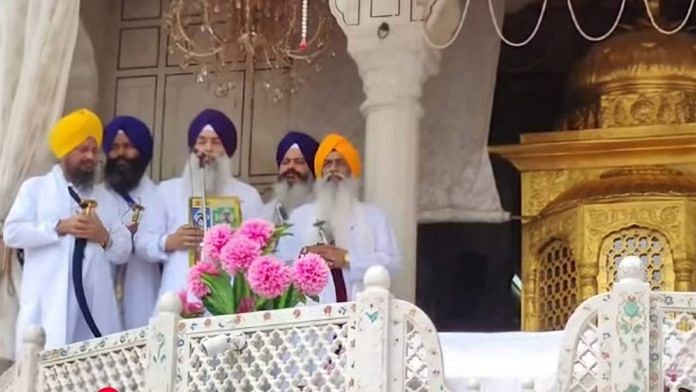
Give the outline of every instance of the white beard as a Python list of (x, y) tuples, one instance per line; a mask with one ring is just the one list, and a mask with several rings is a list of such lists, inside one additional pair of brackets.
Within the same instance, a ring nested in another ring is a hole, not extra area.
[(211, 164), (207, 165), (204, 169), (199, 166), (199, 160), (194, 152), (189, 157), (184, 169), (182, 176), (182, 184), (184, 188), (184, 192), (195, 197), (203, 197), (203, 185), (205, 182), (205, 190), (206, 196), (218, 196), (224, 193), (225, 186), (233, 180), (232, 169), (232, 159), (224, 155), (215, 159)]
[(318, 206), (318, 218), (328, 223), (332, 229), (335, 237), (336, 245), (340, 247), (347, 247), (350, 242), (350, 238), (351, 220), (354, 214), (354, 209), (359, 202), (358, 197), (359, 183), (355, 179), (349, 178), (345, 178), (335, 184), (324, 179), (317, 181), (315, 185), (315, 193)]
[(290, 186), (286, 181), (282, 179), (273, 185), (273, 197), (277, 202), (281, 203), (289, 215), (292, 211), (296, 208), (306, 203), (311, 201), (313, 182), (310, 180)]

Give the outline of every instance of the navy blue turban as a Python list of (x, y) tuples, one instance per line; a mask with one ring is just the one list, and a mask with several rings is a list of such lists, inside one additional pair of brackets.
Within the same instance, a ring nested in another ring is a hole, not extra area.
[(103, 149), (108, 154), (112, 147), (115, 138), (119, 131), (123, 131), (133, 146), (139, 151), (141, 158), (144, 162), (149, 163), (153, 154), (153, 140), (149, 129), (145, 123), (135, 117), (127, 116), (119, 116), (110, 121), (104, 130)]
[(315, 157), (319, 144), (316, 140), (307, 134), (295, 131), (290, 131), (282, 138), (278, 146), (276, 156), (276, 162), (279, 167), (289, 149), (296, 144), (299, 148), (313, 175), (314, 175), (314, 163)]
[(221, 142), (228, 156), (231, 157), (237, 149), (237, 134), (235, 126), (231, 120), (222, 112), (214, 109), (205, 109), (194, 118), (189, 128), (188, 135), (188, 144), (191, 149), (194, 146), (198, 137), (205, 127), (208, 125), (214, 130)]

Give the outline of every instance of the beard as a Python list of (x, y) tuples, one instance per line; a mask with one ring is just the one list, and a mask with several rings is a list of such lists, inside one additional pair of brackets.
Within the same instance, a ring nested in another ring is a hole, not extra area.
[(196, 197), (202, 197), (205, 183), (205, 192), (206, 196), (221, 196), (224, 192), (225, 186), (233, 179), (232, 170), (232, 159), (225, 155), (216, 158), (210, 163), (204, 166), (204, 168), (200, 167), (198, 156), (194, 153), (191, 153), (183, 171), (182, 177), (185, 194), (189, 194)]
[(108, 186), (118, 193), (123, 193), (128, 192), (138, 186), (147, 168), (148, 163), (139, 158), (133, 159), (117, 158), (115, 159), (107, 159), (104, 171), (104, 180)]
[(333, 231), (337, 246), (347, 247), (349, 243), (351, 223), (351, 219), (354, 214), (354, 208), (358, 202), (359, 182), (352, 178), (342, 177), (342, 180), (335, 183), (324, 179), (318, 180), (315, 185), (315, 193), (318, 206), (318, 219), (328, 222)]
[(311, 201), (313, 182), (309, 175), (308, 175), (298, 183), (292, 184), (280, 176), (278, 180), (273, 186), (273, 195), (274, 199), (281, 203), (288, 213), (301, 205)]
[(95, 179), (95, 170), (86, 170), (78, 168), (74, 168), (74, 169), (70, 171), (69, 175), (73, 183), (77, 186), (88, 186), (93, 184)]

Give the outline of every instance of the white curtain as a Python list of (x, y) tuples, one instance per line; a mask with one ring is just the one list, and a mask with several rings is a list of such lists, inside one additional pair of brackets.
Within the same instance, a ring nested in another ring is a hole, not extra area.
[[(29, 174), (46, 167), (50, 160), (47, 144), (47, 135), (52, 125), (62, 113), (79, 23), (79, 0), (1, 0), (0, 5), (0, 226), (7, 214), (20, 184)], [(20, 269), (15, 258), (9, 257), (12, 253), (0, 244), (1, 267), (0, 282), (0, 357), (12, 359), (14, 348), (14, 333), (17, 308), (17, 293)]]

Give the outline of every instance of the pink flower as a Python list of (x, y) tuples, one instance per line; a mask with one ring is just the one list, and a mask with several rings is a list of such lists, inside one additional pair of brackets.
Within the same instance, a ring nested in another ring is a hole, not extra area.
[(203, 274), (213, 275), (217, 275), (220, 273), (214, 264), (206, 262), (200, 262), (189, 269), (187, 277), (188, 289), (192, 294), (199, 298), (202, 298), (209, 294), (209, 290), (206, 284), (202, 280)]
[(258, 295), (267, 299), (273, 299), (283, 294), (289, 287), (292, 282), (292, 272), (290, 268), (280, 261), (271, 256), (260, 256), (253, 261), (249, 267), (247, 277), (251, 290)]
[(221, 250), (219, 258), (222, 269), (227, 272), (230, 276), (234, 276), (238, 271), (246, 271), (253, 260), (262, 254), (260, 245), (246, 237), (238, 234), (234, 234)]
[(206, 261), (213, 262), (218, 262), (220, 251), (233, 235), (233, 230), (228, 224), (218, 224), (206, 231), (203, 241), (204, 246), (203, 251)]
[(188, 294), (186, 290), (182, 290), (177, 293), (182, 307), (182, 317), (187, 318), (194, 317), (199, 315), (203, 313), (203, 306), (201, 302), (197, 301), (190, 302), (188, 299)]
[(295, 286), (299, 291), (306, 295), (311, 296), (318, 295), (324, 288), (328, 282), (330, 271), (325, 260), (319, 255), (312, 253), (307, 253), (296, 260), (293, 266), (293, 278)]
[(261, 219), (251, 219), (243, 222), (238, 232), (244, 236), (257, 243), (262, 248), (266, 246), (271, 238), (275, 229), (275, 227), (270, 223)]

